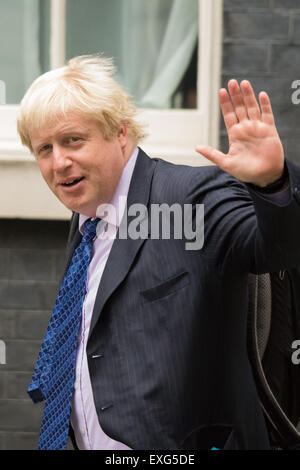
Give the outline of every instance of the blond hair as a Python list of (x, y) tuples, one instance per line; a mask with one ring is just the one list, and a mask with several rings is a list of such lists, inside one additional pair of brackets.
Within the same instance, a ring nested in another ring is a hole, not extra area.
[(73, 58), (63, 67), (47, 72), (36, 79), (29, 88), (21, 102), (17, 126), (22, 143), (33, 152), (29, 133), (59, 122), (60, 118), (70, 112), (94, 120), (99, 123), (100, 128), (105, 139), (110, 140), (118, 135), (123, 124), (127, 125), (128, 134), (136, 144), (145, 137), (144, 127), (137, 119), (137, 110), (131, 98), (113, 77), (115, 70), (112, 59), (96, 55), (86, 55)]

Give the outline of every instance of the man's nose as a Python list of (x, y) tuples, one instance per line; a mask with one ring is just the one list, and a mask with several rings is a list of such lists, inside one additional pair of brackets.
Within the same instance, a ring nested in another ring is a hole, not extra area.
[(63, 169), (69, 167), (72, 163), (72, 161), (68, 153), (67, 149), (60, 145), (55, 144), (54, 143), (52, 152), (53, 160), (53, 165), (54, 169), (58, 170)]

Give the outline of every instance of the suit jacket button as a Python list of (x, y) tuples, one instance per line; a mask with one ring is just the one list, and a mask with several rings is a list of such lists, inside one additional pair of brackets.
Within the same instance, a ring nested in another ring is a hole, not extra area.
[(101, 411), (104, 411), (112, 407), (114, 405), (111, 403), (106, 405), (105, 405), (100, 408)]
[(93, 359), (102, 358), (103, 356), (103, 354), (92, 354), (89, 356)]

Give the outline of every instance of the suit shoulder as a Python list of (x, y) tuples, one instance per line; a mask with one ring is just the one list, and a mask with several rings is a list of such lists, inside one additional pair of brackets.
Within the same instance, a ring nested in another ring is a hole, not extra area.
[(202, 166), (200, 167), (181, 164), (175, 164), (159, 158), (155, 158), (152, 160), (156, 161), (156, 166), (154, 176), (158, 183), (167, 183), (169, 180), (172, 185), (176, 184), (180, 188), (189, 187), (193, 180), (204, 180), (208, 178), (213, 178), (216, 173), (218, 173), (219, 169), (218, 167), (212, 165), (208, 166)]
[(154, 191), (162, 196), (170, 195), (172, 200), (191, 200), (200, 199), (212, 191), (231, 188), (239, 192), (245, 192), (245, 185), (223, 171), (218, 167), (214, 165), (200, 166), (177, 165), (161, 159), (155, 159), (156, 165), (153, 181), (153, 187)]

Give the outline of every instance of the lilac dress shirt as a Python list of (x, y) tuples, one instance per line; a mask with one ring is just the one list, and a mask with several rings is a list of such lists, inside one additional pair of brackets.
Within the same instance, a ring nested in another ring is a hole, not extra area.
[[(86, 348), (94, 304), (99, 284), (120, 222), (124, 211), (131, 179), (138, 152), (136, 148), (127, 163), (124, 169), (111, 203), (113, 210), (105, 215), (97, 227), (97, 236), (94, 242), (92, 259), (88, 270), (87, 281), (87, 291), (83, 306), (76, 365), (74, 392), (72, 403), (71, 422), (75, 435), (77, 445), (80, 450), (126, 450), (130, 449), (124, 444), (116, 441), (107, 436), (103, 431), (100, 426), (94, 402), (87, 361)], [(79, 231), (88, 217), (80, 214), (79, 221)]]

